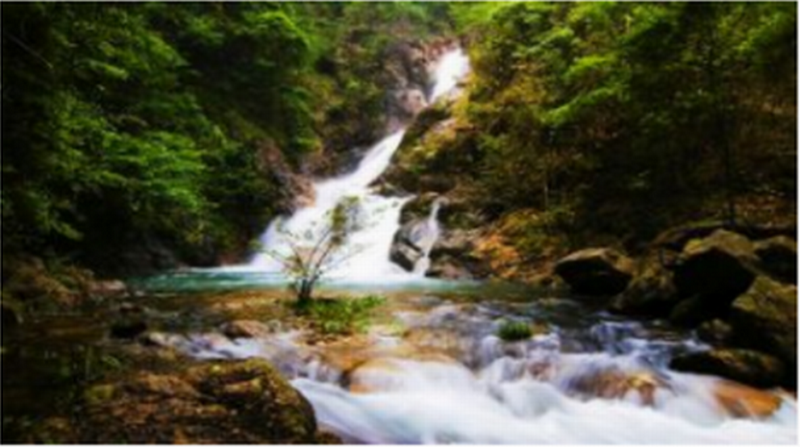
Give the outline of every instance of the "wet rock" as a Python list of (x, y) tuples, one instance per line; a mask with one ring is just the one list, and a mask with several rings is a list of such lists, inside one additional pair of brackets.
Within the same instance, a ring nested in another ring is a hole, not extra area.
[(726, 309), (735, 298), (746, 291), (755, 277), (758, 260), (754, 252), (754, 246), (747, 238), (739, 234), (724, 230), (717, 230), (708, 237), (701, 239), (694, 239), (687, 243), (677, 262), (674, 279), (679, 294), (684, 297), (699, 296), (721, 309)]
[(701, 324), (697, 329), (697, 333), (700, 338), (701, 339), (707, 342), (714, 343), (723, 343), (728, 342), (731, 338), (733, 330), (730, 324), (720, 319), (712, 319), (714, 320), (707, 321)]
[(756, 242), (754, 247), (755, 253), (759, 258), (759, 268), (775, 279), (785, 283), (797, 284), (797, 245), (795, 241), (786, 236), (777, 236), (772, 238)]
[(474, 279), (473, 274), (465, 267), (461, 265), (455, 260), (451, 258), (444, 259), (439, 257), (430, 267), (426, 273), (426, 277), (454, 280), (469, 280)]
[(128, 295), (128, 289), (125, 283), (119, 280), (105, 280), (101, 281), (93, 281), (89, 287), (89, 292), (93, 297), (102, 298), (114, 298), (123, 297)]
[(775, 357), (755, 351), (740, 349), (716, 349), (708, 351), (687, 354), (674, 358), (670, 363), (670, 367), (678, 371), (712, 375), (723, 377), (752, 386), (763, 388), (773, 387), (782, 384), (785, 376), (785, 368), (782, 362)]
[(413, 271), (417, 262), (422, 258), (423, 254), (421, 250), (413, 245), (403, 241), (398, 241), (396, 240), (391, 247), (390, 256), (390, 260), (407, 271)]
[(781, 359), (790, 370), (788, 376), (792, 377), (797, 364), (797, 287), (790, 285), (781, 284), (764, 276), (759, 276), (753, 283), (749, 290), (735, 300), (732, 306), (730, 320), (733, 327), (733, 341), (739, 345), (769, 353)]
[(656, 392), (661, 389), (669, 391), (670, 387), (665, 380), (650, 372), (644, 371), (632, 373), (613, 368), (609, 368), (591, 372), (571, 379), (568, 384), (568, 392), (588, 398), (622, 399), (631, 393), (637, 395), (643, 405), (654, 406)]
[(732, 417), (747, 418), (755, 418), (759, 419), (766, 418), (774, 414), (781, 405), (781, 400), (777, 395), (743, 385), (733, 382), (722, 380), (714, 385), (713, 394), (722, 409)]
[(692, 328), (696, 327), (702, 323), (719, 317), (725, 309), (712, 301), (700, 296), (695, 296), (679, 302), (672, 310), (669, 315), (670, 322), (677, 326), (688, 328)]
[(166, 374), (143, 373), (118, 383), (96, 385), (87, 392), (95, 397), (88, 397), (77, 418), (81, 433), (80, 440), (91, 443), (173, 443), (176, 439), (193, 444), (211, 443), (314, 444), (317, 438), (316, 421), (310, 404), (267, 363), (260, 360), (230, 362), (216, 361)]
[(429, 223), (426, 219), (412, 221), (405, 224), (400, 229), (395, 235), (390, 253), (390, 259), (408, 271), (412, 271), (417, 263), (424, 255), (424, 249), (433, 243), (433, 239), (436, 235), (430, 227)]
[(133, 339), (147, 331), (148, 327), (147, 323), (143, 320), (139, 319), (126, 319), (113, 323), (110, 329), (110, 334), (112, 338), (125, 339)]
[(620, 313), (630, 315), (640, 315), (654, 317), (666, 316), (678, 302), (679, 298), (674, 284), (672, 271), (665, 266), (660, 252), (656, 251), (646, 256), (639, 264), (635, 276), (625, 291), (614, 299), (611, 305), (611, 310)]
[(261, 322), (253, 320), (236, 320), (224, 324), (221, 329), (226, 336), (232, 338), (253, 338), (264, 337), (270, 334), (272, 330), (269, 326)]
[(575, 293), (586, 295), (614, 295), (624, 291), (634, 274), (634, 264), (632, 260), (615, 250), (608, 248), (591, 248), (572, 253), (555, 264), (555, 273), (563, 279)]

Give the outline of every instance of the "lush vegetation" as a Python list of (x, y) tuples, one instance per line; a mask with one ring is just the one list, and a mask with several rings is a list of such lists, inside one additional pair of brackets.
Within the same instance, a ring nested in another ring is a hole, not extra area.
[(533, 334), (530, 324), (521, 321), (503, 320), (497, 330), (497, 336), (503, 340), (509, 342), (519, 341), (529, 339)]
[(500, 223), (507, 235), (526, 253), (544, 253), (547, 245), (574, 246), (611, 241), (633, 247), (669, 226), (689, 221), (714, 219), (749, 224), (794, 224), (796, 210), (796, 4), (695, 3), (536, 3), (453, 5), (453, 15), (467, 37), (474, 70), (468, 101), (455, 111), (472, 136), (456, 138), (457, 152), (471, 154), (458, 169), (471, 165), (469, 181), (475, 187), (482, 212)]
[(386, 299), (380, 296), (366, 296), (357, 298), (318, 299), (305, 301), (295, 304), (300, 313), (308, 316), (313, 326), (322, 334), (343, 335), (366, 332), (372, 320), (375, 309), (384, 304)]

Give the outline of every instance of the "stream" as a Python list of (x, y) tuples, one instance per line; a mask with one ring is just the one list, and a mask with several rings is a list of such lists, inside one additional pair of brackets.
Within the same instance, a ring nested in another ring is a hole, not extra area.
[[(315, 204), (271, 222), (260, 239), (264, 248), (288, 255), (287, 233), (303, 234), (312, 240), (324, 228), (320, 222), (343, 198), (358, 197), (360, 214), (370, 222), (347, 241), (358, 253), (337, 267), (318, 294), (382, 295), (388, 298), (366, 333), (332, 339), (319, 339), (307, 330), (276, 325), (270, 333), (248, 338), (227, 338), (218, 332), (219, 321), (204, 322), (165, 332), (166, 344), (196, 359), (264, 357), (277, 367), (312, 404), (320, 426), (350, 443), (383, 444), (450, 443), (514, 444), (697, 443), (776, 444), (797, 442), (797, 399), (782, 390), (760, 391), (712, 376), (679, 373), (668, 368), (669, 360), (677, 355), (710, 348), (693, 333), (656, 321), (638, 321), (605, 313), (601, 302), (588, 302), (564, 294), (511, 284), (426, 279), (427, 256), (439, 232), (435, 205), (426, 224), (425, 257), (409, 272), (388, 260), (393, 237), (398, 230), (401, 210), (410, 197), (385, 197), (369, 187), (387, 169), (406, 132), (401, 127), (370, 148), (353, 172), (315, 183)], [(255, 253), (245, 265), (174, 272), (145, 279), (137, 285), (162, 312), (184, 315), (204, 306), (198, 296), (216, 296), (213, 305), (224, 304), (227, 296), (243, 292), (288, 297), (281, 264), (263, 253)], [(454, 93), (470, 62), (459, 48), (444, 55), (434, 72), (428, 103)], [(533, 329), (533, 336), (519, 341), (503, 341), (497, 334), (510, 322), (524, 323)]]
[[(318, 341), (302, 330), (278, 330), (267, 336), (230, 340), (212, 332), (174, 339), (173, 346), (196, 358), (267, 358), (312, 402), (320, 425), (350, 443), (511, 443), (794, 443), (796, 439), (796, 401), (783, 391), (760, 392), (716, 377), (679, 373), (667, 368), (674, 355), (710, 348), (689, 332), (655, 322), (633, 321), (608, 314), (598, 305), (555, 294), (506, 285), (443, 281), (425, 278), (428, 254), (439, 233), (435, 205), (421, 235), (426, 254), (410, 272), (390, 262), (389, 253), (402, 207), (411, 197), (384, 197), (369, 187), (386, 170), (406, 131), (400, 128), (369, 149), (354, 172), (314, 184), (316, 203), (272, 222), (260, 240), (266, 250), (288, 255), (287, 234), (304, 234), (312, 241), (323, 231), (325, 215), (347, 196), (359, 198), (359, 213), (370, 223), (350, 237), (348, 245), (362, 248), (334, 271), (327, 282), (329, 291), (340, 293), (382, 293), (390, 298), (381, 318), (367, 333), (336, 341)], [(281, 265), (263, 253), (256, 253), (248, 264), (150, 279), (150, 288), (173, 291), (282, 287)], [(459, 48), (444, 55), (434, 71), (429, 103), (456, 91), (458, 82), (469, 70), (468, 60)], [(535, 328), (533, 337), (519, 342), (503, 341), (497, 335), (504, 323), (523, 322)]]

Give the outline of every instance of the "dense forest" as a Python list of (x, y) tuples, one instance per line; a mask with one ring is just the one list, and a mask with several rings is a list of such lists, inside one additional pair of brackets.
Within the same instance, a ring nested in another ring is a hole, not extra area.
[(4, 442), (197, 443), (580, 443), (665, 441), (684, 442), (796, 442), (797, 326), (797, 3), (731, 2), (369, 2), (37, 3), (2, 3), (2, 242), (3, 382)]

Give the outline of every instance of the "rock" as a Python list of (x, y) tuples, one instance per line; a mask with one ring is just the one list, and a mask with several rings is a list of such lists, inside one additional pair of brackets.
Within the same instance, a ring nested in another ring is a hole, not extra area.
[(702, 323), (720, 316), (725, 310), (712, 301), (699, 296), (695, 296), (679, 302), (672, 310), (669, 315), (669, 321), (677, 326), (689, 328), (696, 327)]
[(724, 343), (729, 341), (732, 335), (732, 328), (730, 324), (720, 319), (712, 319), (714, 320), (707, 321), (701, 324), (697, 329), (697, 333), (700, 338), (701, 339), (707, 342), (714, 343)]
[(93, 281), (89, 286), (89, 294), (95, 297), (102, 298), (110, 298), (128, 296), (128, 289), (125, 283), (119, 280), (104, 280), (102, 281)]
[(634, 270), (634, 264), (631, 259), (610, 248), (591, 248), (575, 252), (558, 261), (555, 266), (555, 273), (563, 279), (570, 287), (573, 292), (585, 295), (614, 295), (623, 292), (633, 276)]
[(126, 339), (133, 339), (147, 331), (148, 327), (147, 323), (145, 321), (138, 319), (125, 319), (112, 324), (110, 331), (111, 338)]
[(408, 271), (412, 271), (417, 263), (424, 255), (425, 248), (433, 244), (433, 240), (436, 236), (427, 219), (411, 221), (402, 226), (395, 236), (390, 253), (390, 259), (397, 264)]
[(264, 337), (270, 334), (273, 330), (268, 326), (261, 322), (253, 320), (236, 320), (224, 324), (221, 329), (226, 336), (232, 338), (253, 338)]
[(625, 372), (618, 369), (613, 368), (594, 371), (571, 379), (568, 384), (568, 392), (589, 398), (624, 399), (630, 392), (638, 395), (642, 404), (650, 406), (655, 405), (655, 394), (660, 389), (669, 390), (670, 386), (665, 380), (648, 371), (642, 371), (635, 373)]
[(670, 363), (671, 368), (679, 371), (720, 376), (755, 387), (766, 388), (777, 386), (783, 383), (785, 372), (785, 368), (782, 362), (775, 357), (755, 351), (740, 349), (715, 349), (711, 350), (682, 355), (674, 358)]
[(733, 382), (722, 380), (714, 385), (713, 394), (719, 404), (725, 412), (734, 417), (745, 418), (765, 418), (774, 414), (781, 405), (781, 399), (777, 395), (756, 389)]
[(730, 320), (733, 327), (733, 341), (739, 345), (769, 353), (781, 359), (789, 369), (789, 378), (793, 378), (797, 363), (797, 290), (795, 286), (781, 284), (764, 276), (759, 276), (753, 283), (749, 290), (735, 300), (732, 306)]
[(414, 246), (403, 241), (395, 241), (392, 246), (390, 252), (390, 260), (407, 271), (413, 271), (418, 260), (422, 258), (423, 254), (421, 250)]
[(795, 241), (786, 236), (777, 236), (772, 238), (756, 242), (755, 245), (755, 253), (760, 259), (759, 265), (760, 269), (775, 279), (785, 283), (797, 284), (797, 246)]
[(719, 309), (726, 309), (735, 298), (746, 291), (755, 277), (758, 260), (754, 252), (753, 244), (744, 236), (724, 230), (717, 230), (708, 237), (701, 239), (694, 239), (687, 243), (677, 262), (674, 278), (678, 293), (683, 297), (701, 296), (703, 300), (711, 302)]
[(451, 259), (445, 260), (439, 259), (438, 261), (432, 264), (426, 273), (426, 277), (446, 279), (451, 280), (470, 280), (475, 278), (469, 270)]
[(625, 291), (614, 299), (611, 305), (611, 310), (620, 313), (630, 315), (640, 315), (654, 317), (667, 316), (679, 299), (673, 280), (672, 272), (663, 264), (658, 252), (647, 255), (639, 264), (635, 276)]
[(87, 398), (76, 419), (81, 432), (79, 439), (87, 443), (164, 444), (179, 441), (195, 444), (213, 443), (312, 444), (316, 441), (317, 429), (313, 409), (304, 397), (287, 383), (273, 367), (261, 360), (207, 362), (198, 366), (186, 367), (169, 374), (142, 373), (117, 383), (95, 385), (87, 393)]

